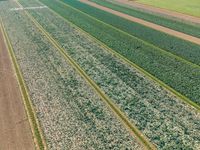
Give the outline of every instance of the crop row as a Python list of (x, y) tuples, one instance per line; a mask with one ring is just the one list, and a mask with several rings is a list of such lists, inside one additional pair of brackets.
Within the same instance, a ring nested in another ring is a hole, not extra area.
[[(191, 148), (198, 145), (200, 141), (195, 139), (199, 135), (196, 133), (200, 130), (197, 123), (200, 118), (195, 110), (183, 103), (178, 99), (148, 79), (136, 70), (112, 55), (93, 40), (89, 39), (86, 35), (79, 31), (69, 23), (66, 22), (61, 18), (50, 11), (46, 9), (44, 10), (34, 11), (29, 11), (45, 30), (51, 34), (53, 38), (55, 38), (66, 51), (98, 85), (120, 108), (137, 127), (154, 143), (159, 147), (157, 148), (168, 149), (170, 148), (179, 149), (184, 147)], [(28, 4), (26, 0), (19, 0), (24, 5)]]
[(118, 31), (87, 16), (83, 14), (78, 11), (64, 5), (56, 1), (51, 1), (51, 3), (46, 0), (40, 0), (43, 2), (62, 16), (69, 20), (104, 43), (108, 46), (138, 65), (153, 75), (179, 92), (188, 97), (198, 104), (200, 104), (200, 97), (199, 88), (200, 82), (199, 78), (200, 74), (200, 68), (193, 68), (193, 67), (165, 54), (160, 52), (159, 50), (133, 38), (129, 37), (125, 34)]
[(173, 19), (171, 19), (168, 17), (167, 17), (152, 13), (153, 12), (147, 12), (147, 11), (132, 7), (127, 6), (116, 2), (112, 0), (89, 0), (103, 6), (107, 7), (120, 12), (133, 16), (138, 18), (143, 19), (147, 21), (152, 22), (159, 25), (170, 28), (174, 30), (182, 32), (200, 38), (200, 27), (197, 25), (193, 25), (186, 22), (181, 21)]
[(138, 149), (142, 149), (142, 148), (116, 118), (112, 112), (102, 101), (89, 85), (81, 78), (73, 68), (60, 54), (44, 37), (37, 29), (22, 11), (14, 12), (16, 11), (9, 11), (9, 8), (16, 7), (13, 2), (10, 1), (11, 5), (3, 6), (6, 10), (1, 11), (5, 25), (7, 31), (11, 40), (17, 60), (23, 74), (24, 80), (27, 85), (29, 93), (46, 140), (47, 141), (48, 149), (123, 149), (127, 148)]
[(183, 40), (161, 32), (142, 25), (137, 23), (135, 23), (117, 16), (112, 14), (85, 4), (78, 1), (70, 0), (61, 0), (63, 1), (67, 4), (68, 4), (96, 18), (117, 28), (130, 34), (146, 41), (158, 47), (170, 52), (194, 63), (200, 65), (200, 59), (199, 61), (200, 53), (200, 46)]

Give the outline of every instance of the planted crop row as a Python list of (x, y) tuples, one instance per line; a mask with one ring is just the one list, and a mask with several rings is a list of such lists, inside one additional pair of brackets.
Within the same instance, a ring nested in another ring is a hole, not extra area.
[(153, 75), (179, 92), (188, 97), (198, 104), (200, 104), (200, 94), (199, 90), (200, 80), (199, 81), (200, 73), (200, 68), (195, 68), (185, 63), (160, 52), (159, 50), (133, 38), (127, 36), (127, 35), (120, 32), (106, 25), (96, 21), (85, 15), (79, 12), (56, 1), (51, 1), (51, 3), (46, 0), (40, 0), (47, 5), (52, 9), (84, 30), (104, 43), (117, 52), (124, 56), (131, 61), (135, 63)]
[[(136, 70), (133, 68), (125, 64), (120, 60), (112, 55), (98, 44), (79, 31), (69, 23), (66, 22), (58, 16), (48, 10), (41, 10), (37, 11), (28, 11), (42, 26), (45, 30), (51, 34), (53, 38), (55, 38), (66, 51), (82, 68), (99, 86), (120, 108), (137, 127), (160, 149), (171, 149), (192, 148), (196, 147), (200, 143), (200, 139), (195, 138), (199, 136), (197, 132), (200, 130), (197, 123), (200, 118), (195, 110), (183, 103), (178, 99), (172, 96), (171, 94), (160, 87), (155, 83), (149, 80)], [(19, 0), (24, 5), (28, 4), (26, 0)]]
[(137, 142), (114, 116), (114, 115), (93, 90), (77, 73), (52, 45), (44, 38), (37, 29), (22, 11), (9, 11), (9, 7), (14, 7), (14, 5), (7, 5), (9, 6), (4, 6), (8, 11), (1, 12), (4, 20), (6, 28), (11, 40), (17, 60), (22, 72), (29, 91), (29, 93), (42, 128), (48, 145), (48, 149), (125, 149), (130, 147), (132, 149), (142, 149), (141, 145)]
[(175, 30), (200, 38), (200, 28), (198, 25), (194, 25), (184, 22), (173, 19), (170, 19), (166, 17), (156, 14), (154, 14), (150, 12), (132, 7), (129, 7), (113, 1), (103, 0), (89, 0), (103, 6), (107, 7), (120, 12), (133, 16), (138, 18), (143, 19), (147, 21), (152, 22), (156, 24), (170, 28), (174, 30)]
[(200, 54), (200, 46), (183, 40), (161, 32), (142, 25), (137, 23), (135, 23), (117, 16), (99, 9), (93, 7), (75, 0), (61, 0), (64, 2), (96, 18), (115, 27), (130, 34), (148, 42), (158, 47), (170, 52), (174, 54), (182, 57), (187, 60), (199, 65), (200, 65), (200, 58), (199, 60)]

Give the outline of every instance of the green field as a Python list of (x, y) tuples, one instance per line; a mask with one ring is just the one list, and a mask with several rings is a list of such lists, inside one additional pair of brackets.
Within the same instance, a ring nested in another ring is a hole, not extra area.
[[(0, 3), (0, 17), (9, 47), (12, 51), (12, 55), (15, 59), (15, 64), (25, 87), (35, 117), (38, 121), (34, 128), (39, 130), (35, 134), (35, 140), (39, 142), (40, 150), (44, 149), (53, 150), (57, 149), (76, 150), (127, 150), (198, 150), (200, 145), (200, 46), (168, 35), (161, 32), (127, 20), (80, 2), (79, 0), (19, 0), (17, 1), (7, 1)], [(135, 15), (160, 22), (168, 25), (172, 22), (176, 27), (180, 26), (168, 19), (160, 21), (157, 17), (136, 11), (128, 10)], [(102, 1), (102, 4), (123, 11), (128, 11), (125, 7), (118, 7)], [(193, 31), (200, 32), (200, 28)], [(97, 2), (101, 0), (91, 0)], [(32, 117), (30, 121), (34, 123)], [(185, 25), (180, 27), (184, 29)]]
[[(10, 11), (10, 8), (16, 7), (15, 2), (6, 2), (0, 6), (0, 16), (2, 17), (15, 57), (23, 76), (25, 83), (30, 94), (31, 103), (33, 103), (34, 109), (45, 137), (47, 143), (47, 147), (49, 150), (62, 149), (70, 150), (73, 145), (77, 149), (109, 149), (110, 147), (118, 149), (122, 149), (125, 147), (142, 150), (142, 146), (138, 143), (134, 137), (132, 137), (123, 125), (106, 105), (98, 95), (80, 75), (69, 62), (65, 60), (59, 52), (40, 32), (23, 11)], [(40, 150), (44, 147), (41, 142)], [(75, 140), (79, 137), (79, 141)]]
[[(81, 3), (77, 1), (64, 1), (67, 6), (62, 3), (54, 2), (49, 3), (45, 0), (41, 0), (46, 5), (54, 10), (61, 15), (81, 28), (102, 42), (109, 47), (125, 57), (130, 61), (136, 64), (151, 74), (171, 87), (182, 94), (193, 100), (195, 103), (200, 104), (199, 99), (200, 94), (198, 89), (200, 81), (199, 82), (200, 71), (199, 67), (195, 68), (183, 62), (163, 53), (156, 48), (151, 46), (144, 42), (133, 37), (129, 36), (124, 32), (121, 32), (112, 26), (106, 24), (94, 19), (79, 11), (72, 9), (75, 7), (91, 15), (98, 13), (100, 14), (95, 16), (95, 18), (100, 16), (104, 18), (108, 16), (112, 19), (113, 23), (116, 16), (107, 14), (105, 15), (101, 15), (102, 13), (96, 9), (89, 6)], [(181, 42), (183, 43), (176, 44), (175, 48), (185, 43), (185, 41)], [(118, 23), (120, 19), (120, 24), (124, 21), (119, 18)], [(92, 12), (88, 13), (87, 10), (93, 10)], [(157, 36), (157, 39), (161, 39), (161, 36)], [(150, 34), (148, 37), (154, 38)], [(166, 38), (163, 38), (163, 41), (166, 41)], [(145, 33), (140, 29), (141, 33)], [(183, 53), (188, 52), (183, 50)], [(129, 32), (134, 31), (130, 29)], [(198, 55), (198, 52), (195, 54)], [(126, 24), (127, 26), (130, 24)], [(170, 77), (173, 76), (173, 78)]]
[(167, 9), (179, 12), (186, 14), (187, 14), (195, 16), (200, 17), (200, 1), (198, 0), (138, 0), (137, 2), (154, 6)]
[(200, 26), (196, 25), (193, 25), (182, 21), (170, 19), (167, 17), (163, 15), (157, 14), (152, 14), (152, 12), (146, 12), (143, 10), (125, 5), (116, 2), (111, 0), (112, 1), (103, 0), (105, 1), (99, 0), (89, 0), (103, 6), (107, 7), (120, 12), (127, 14), (131, 16), (145, 20), (162, 26), (188, 34), (196, 37), (200, 38)]

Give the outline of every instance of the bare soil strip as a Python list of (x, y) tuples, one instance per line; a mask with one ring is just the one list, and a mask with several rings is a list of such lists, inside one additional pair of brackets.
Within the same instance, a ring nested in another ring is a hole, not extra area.
[(0, 31), (0, 134), (1, 132), (0, 139), (0, 149), (3, 150), (33, 150), (35, 149), (34, 142), (29, 123), (25, 110), (21, 94), (17, 80), (12, 65), (7, 48), (6, 47), (3, 36), (2, 31)]
[(135, 1), (127, 0), (115, 0), (115, 1), (120, 3), (129, 5), (134, 7), (137, 8), (143, 9), (148, 11), (164, 15), (174, 18), (178, 18), (178, 19), (194, 23), (200, 24), (200, 18), (198, 17), (188, 15), (173, 11), (168, 10), (161, 8), (155, 7), (148, 5), (142, 4)]
[(167, 28), (150, 22), (142, 20), (143, 19), (136, 18), (126, 14), (119, 12), (103, 6), (97, 4), (93, 2), (91, 2), (87, 0), (79, 0), (82, 2), (89, 5), (105, 11), (113, 14), (126, 19), (131, 21), (134, 22), (138, 23), (151, 28), (165, 33), (179, 38), (185, 40), (189, 41), (196, 44), (200, 45), (200, 39), (183, 33)]

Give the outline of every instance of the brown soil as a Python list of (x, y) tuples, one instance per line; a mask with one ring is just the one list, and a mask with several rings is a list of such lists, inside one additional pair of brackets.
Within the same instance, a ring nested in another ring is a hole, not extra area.
[(1, 32), (0, 33), (0, 150), (33, 150), (35, 149), (31, 131), (30, 127), (24, 107), (23, 100), (21, 94), (11, 61)]
[(176, 31), (159, 25), (146, 21), (142, 20), (143, 19), (136, 18), (132, 16), (119, 12), (103, 6), (97, 4), (93, 2), (91, 2), (87, 0), (80, 0), (80, 1), (89, 5), (105, 11), (121, 17), (131, 21), (136, 22), (143, 25), (151, 28), (168, 34), (179, 38), (185, 40), (192, 42), (196, 44), (200, 45), (200, 39), (183, 33), (181, 32)]
[(115, 1), (123, 4), (126, 4), (130, 6), (134, 6), (133, 7), (142, 9), (152, 12), (168, 16), (174, 18), (175, 18), (186, 21), (194, 23), (200, 24), (200, 18), (198, 17), (192, 16), (185, 14), (173, 11), (168, 10), (166, 9), (155, 7), (148, 5), (142, 4), (134, 1), (128, 0), (117, 0)]

